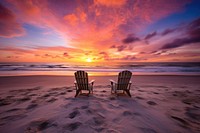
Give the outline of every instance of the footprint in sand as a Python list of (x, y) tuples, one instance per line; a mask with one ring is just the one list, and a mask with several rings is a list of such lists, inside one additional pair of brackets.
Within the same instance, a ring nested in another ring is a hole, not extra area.
[(93, 118), (89, 120), (85, 123), (87, 124), (93, 127), (93, 128), (97, 128), (101, 127), (105, 125), (105, 119), (104, 121), (105, 118), (101, 116), (93, 116), (95, 117), (91, 117)]
[(109, 97), (109, 100), (116, 100), (116, 97)]
[(27, 97), (21, 97), (23, 98), (15, 99), (19, 102), (25, 102), (31, 100), (31, 98), (26, 96)]
[(8, 112), (13, 112), (21, 110), (20, 108), (15, 108), (5, 111), (7, 112), (10, 113)]
[(90, 107), (87, 106), (81, 106), (81, 109), (86, 109)]
[(14, 115), (6, 116), (2, 118), (1, 117), (1, 121), (13, 121), (22, 119), (23, 118), (27, 116), (24, 114), (17, 114), (19, 115)]
[(47, 102), (52, 103), (56, 101), (58, 99), (54, 98), (50, 98), (52, 99), (47, 100)]
[(78, 122), (73, 122), (75, 123), (70, 123), (65, 126), (64, 127), (65, 130), (73, 131), (79, 128), (80, 125), (81, 127), (82, 123)]
[(189, 105), (197, 103), (195, 104), (198, 104), (200, 100), (200, 97), (198, 96), (190, 96), (190, 97), (183, 99), (182, 102)]
[(33, 96), (37, 96), (37, 94), (33, 94), (35, 93), (27, 95), (32, 97)]
[(132, 114), (132, 112), (128, 111), (124, 111), (123, 114), (123, 116), (131, 116)]
[(112, 122), (117, 123), (121, 122), (120, 121), (120, 118), (114, 118), (112, 121)]
[(87, 109), (86, 112), (87, 114), (91, 115), (95, 113), (95, 110), (91, 109)]
[(136, 96), (137, 99), (144, 100), (145, 98), (138, 96)]
[(0, 106), (5, 106), (13, 103), (14, 101), (13, 100), (9, 98), (4, 98), (6, 99), (0, 99)]
[(189, 118), (193, 118), (192, 119), (200, 122), (200, 110), (195, 108), (188, 108), (187, 107), (185, 115), (186, 114)]
[(78, 116), (79, 114), (80, 116), (80, 112), (77, 110), (73, 111), (73, 112), (69, 114), (68, 118), (72, 119)]
[(95, 126), (99, 126), (103, 124), (104, 124), (104, 118), (102, 117), (93, 117), (93, 119)]
[(28, 105), (28, 108), (27, 106), (26, 110), (30, 110), (35, 108), (39, 105), (35, 103)]
[(176, 122), (180, 122), (178, 124), (183, 127), (188, 127), (189, 125), (189, 123), (183, 119), (176, 116), (171, 116), (171, 118), (173, 118)]
[(54, 124), (52, 121), (48, 120), (36, 120), (38, 121), (33, 121), (28, 125), (30, 126), (26, 129), (25, 133), (34, 133), (39, 132), (51, 127), (56, 127), (57, 125), (58, 124)]
[(14, 96), (6, 96), (6, 98), (14, 98)]
[(41, 97), (49, 97), (50, 95), (51, 94), (46, 94)]
[(58, 95), (65, 95), (66, 93), (67, 92), (62, 92)]
[(144, 90), (140, 90), (140, 89), (137, 91), (142, 92), (147, 92)]
[(99, 128), (95, 128), (95, 131), (99, 132), (103, 132), (106, 128), (101, 127)]
[(150, 105), (156, 105), (158, 104), (152, 101), (148, 101), (146, 102)]
[(150, 128), (140, 128), (143, 133), (158, 133), (156, 131)]
[(136, 112), (134, 113), (132, 114), (136, 116), (141, 116), (141, 114), (137, 112)]

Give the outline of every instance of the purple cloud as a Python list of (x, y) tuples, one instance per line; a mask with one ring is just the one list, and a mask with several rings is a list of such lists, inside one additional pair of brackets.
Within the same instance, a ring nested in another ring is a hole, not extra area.
[(164, 30), (161, 34), (163, 36), (171, 33), (175, 31), (177, 29), (168, 29)]
[(176, 39), (169, 43), (163, 45), (160, 49), (160, 50), (165, 49), (170, 49), (180, 47), (185, 45), (189, 45), (193, 43), (199, 43), (200, 41), (200, 18), (197, 19), (193, 21), (188, 25), (187, 25), (186, 29), (186, 33), (187, 37), (180, 38)]
[(132, 55), (128, 55), (120, 59), (123, 60), (131, 60), (138, 59), (134, 56)]
[(161, 49), (170, 49), (180, 47), (186, 45), (190, 45), (188, 44), (200, 42), (200, 37), (198, 38), (184, 38), (176, 39), (170, 43), (165, 44), (162, 48), (161, 46)]
[(135, 35), (129, 35), (124, 39), (121, 41), (125, 44), (126, 44), (135, 42), (141, 40), (139, 38), (134, 36)]
[(157, 35), (157, 32), (155, 30), (154, 32), (147, 35), (144, 39), (147, 40)]

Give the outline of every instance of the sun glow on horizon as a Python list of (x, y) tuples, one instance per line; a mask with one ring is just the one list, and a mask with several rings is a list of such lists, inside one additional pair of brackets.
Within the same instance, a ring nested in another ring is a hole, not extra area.
[(86, 61), (87, 62), (92, 62), (92, 59), (91, 58), (87, 58)]

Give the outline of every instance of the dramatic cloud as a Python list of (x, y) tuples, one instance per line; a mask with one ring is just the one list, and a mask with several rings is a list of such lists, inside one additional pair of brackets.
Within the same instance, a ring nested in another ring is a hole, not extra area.
[(175, 31), (177, 29), (168, 29), (164, 30), (161, 34), (163, 36), (171, 33)]
[[(0, 5), (0, 43), (1, 59), (12, 61), (13, 58), (5, 58), (8, 56), (12, 57), (19, 56), (16, 61), (44, 61), (77, 62), (84, 62), (87, 58), (97, 62), (114, 60), (118, 61), (133, 60), (158, 61), (158, 56), (149, 52), (154, 51), (160, 51), (164, 50), (168, 51), (174, 48), (185, 50), (182, 46), (199, 42), (199, 20), (196, 20), (187, 25), (186, 22), (193, 21), (190, 19), (195, 17), (194, 13), (187, 7), (192, 6), (193, 1), (187, 0), (177, 0), (173, 1), (155, 0), (154, 1), (148, 0), (58, 0), (3, 0)], [(185, 14), (194, 16), (190, 17), (186, 17), (189, 19), (184, 23), (180, 23)], [(174, 14), (179, 15), (179, 19), (174, 19)], [(193, 51), (197, 48), (194, 48), (189, 51)], [(149, 46), (145, 44), (149, 42)]]
[(200, 38), (183, 38), (181, 39), (177, 39), (170, 43), (165, 44), (162, 48), (161, 46), (161, 49), (170, 49), (180, 47), (186, 45), (190, 45), (188, 44), (200, 42)]
[(9, 38), (14, 37), (21, 36), (25, 34), (25, 30), (22, 27), (16, 20), (16, 18), (12, 11), (5, 7), (0, 3), (0, 35), (1, 37), (5, 37)]
[(65, 57), (68, 57), (69, 56), (67, 52), (63, 53), (64, 58)]
[(123, 60), (133, 60), (138, 59), (134, 56), (132, 55), (128, 55), (120, 59)]
[(127, 46), (123, 45), (119, 45), (121, 46), (117, 46), (118, 51), (120, 52), (124, 50)]
[(190, 37), (191, 36), (193, 38), (200, 38), (200, 18), (199, 18), (195, 20), (189, 24), (187, 31)]
[(101, 56), (98, 56), (98, 60), (99, 59), (109, 60), (110, 57), (109, 57), (108, 53), (104, 52), (100, 52), (99, 55)]
[(189, 45), (193, 43), (199, 43), (200, 41), (200, 18), (198, 19), (197, 19), (192, 22), (188, 25), (187, 24), (186, 31), (186, 37), (173, 40), (171, 43), (164, 44), (160, 49), (168, 49), (177, 48), (185, 45)]
[(130, 45), (124, 44), (120, 44), (122, 45), (113, 45), (109, 48), (116, 49), (117, 49), (118, 52), (124, 51), (126, 48), (126, 50), (130, 50), (131, 46), (130, 48)]
[(155, 32), (149, 34), (143, 39), (147, 40), (157, 35), (157, 34), (156, 30)]
[(128, 43), (132, 43), (140, 40), (139, 38), (134, 36), (135, 35), (129, 35), (124, 39), (121, 41), (126, 44)]

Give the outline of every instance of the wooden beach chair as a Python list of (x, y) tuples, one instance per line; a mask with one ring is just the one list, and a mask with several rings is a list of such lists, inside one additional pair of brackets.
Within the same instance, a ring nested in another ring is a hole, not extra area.
[(74, 83), (76, 88), (76, 93), (75, 97), (80, 93), (82, 93), (82, 90), (87, 91), (89, 91), (89, 93), (87, 93), (88, 97), (91, 92), (93, 93), (93, 88), (94, 80), (93, 80), (89, 82), (88, 81), (88, 76), (87, 72), (83, 71), (78, 71), (74, 73), (75, 75), (75, 79), (76, 79)]
[(111, 80), (110, 79), (111, 85), (111, 91), (112, 95), (113, 93), (117, 94), (117, 92), (122, 91), (123, 93), (125, 92), (131, 97), (130, 91), (131, 83), (130, 78), (131, 80), (132, 72), (125, 70), (127, 71), (123, 71), (119, 73), (118, 78), (118, 82), (116, 83), (115, 81)]

